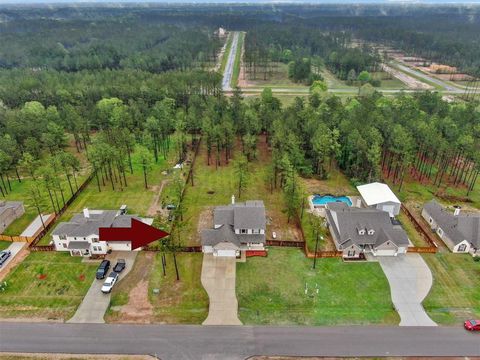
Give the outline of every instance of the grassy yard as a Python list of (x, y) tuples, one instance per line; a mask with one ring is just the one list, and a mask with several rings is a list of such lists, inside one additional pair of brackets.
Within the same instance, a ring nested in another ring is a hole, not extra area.
[(439, 253), (435, 254), (425, 254), (423, 257), (432, 271), (434, 280), (432, 289), (423, 304), (430, 317), (437, 323), (445, 325), (458, 325), (468, 318), (480, 318), (480, 262), (474, 262), (472, 257), (468, 255), (448, 253)]
[(273, 89), (277, 88), (298, 90), (301, 89), (308, 90), (308, 87), (304, 84), (300, 83), (296, 83), (289, 79), (288, 74), (288, 65), (280, 62), (274, 62), (266, 80), (263, 73), (257, 73), (255, 79), (252, 73), (247, 75), (248, 83), (250, 87), (269, 87)]
[(231, 82), (231, 86), (233, 89), (236, 85), (237, 86), (240, 70), (242, 51), (243, 46), (245, 37), (245, 32), (240, 32), (239, 34), (237, 50), (236, 55), (234, 60), (232, 77)]
[[(251, 258), (245, 263), (237, 263), (237, 297), (239, 301), (239, 317), (245, 324), (286, 325), (300, 324), (305, 325), (368, 324), (398, 324), (399, 318), (391, 303), (388, 283), (378, 263), (345, 263), (338, 259), (319, 259), (315, 270), (311, 269), (313, 260), (307, 259), (300, 250), (270, 248), (268, 258)], [(306, 283), (309, 294), (305, 295)]]
[(66, 319), (73, 315), (93, 281), (97, 263), (82, 263), (80, 258), (63, 253), (45, 253), (37, 252), (31, 254), (9, 274), (5, 280), (8, 288), (0, 295), (0, 318), (14, 317), (33, 318)]
[(0, 240), (0, 251), (3, 250), (4, 250), (9, 247), (12, 243), (13, 242)]
[[(270, 152), (266, 149), (265, 138), (261, 137), (258, 143), (258, 159), (252, 161), (249, 165), (249, 177), (247, 189), (242, 194), (241, 198), (238, 198), (238, 193), (234, 163), (235, 159), (240, 153), (240, 145), (235, 146), (233, 153), (234, 159), (229, 160), (229, 165), (225, 164), (224, 154), (222, 154), (222, 163), (217, 170), (214, 164), (216, 156), (212, 154), (210, 164), (208, 166), (206, 146), (203, 141), (195, 164), (194, 175), (194, 186), (188, 185), (183, 204), (185, 211), (185, 226), (183, 238), (184, 245), (199, 245), (198, 227), (200, 223), (204, 223), (205, 215), (214, 206), (229, 204), (234, 193), (238, 201), (253, 200), (263, 200), (266, 207), (267, 217), (272, 219), (271, 225), (267, 225), (267, 239), (273, 230), (277, 232), (278, 240), (294, 240), (299, 238), (298, 232), (292, 223), (287, 223), (287, 215), (283, 212), (285, 208), (283, 194), (279, 189), (271, 192), (266, 182), (266, 176), (267, 168), (271, 160)], [(209, 222), (208, 227), (213, 226)]]
[(315, 252), (316, 240), (316, 232), (318, 228), (319, 234), (323, 237), (322, 241), (319, 237), (318, 247), (317, 251), (331, 251), (335, 250), (335, 246), (332, 239), (328, 229), (324, 224), (324, 219), (314, 215), (305, 211), (303, 216), (301, 219), (302, 227), (304, 232), (305, 238), (309, 251)]
[[(149, 285), (149, 297), (150, 301), (153, 306), (154, 321), (164, 323), (177, 323), (200, 324), (206, 317), (208, 313), (208, 296), (200, 282), (203, 254), (197, 253), (185, 253), (177, 254), (177, 261), (180, 277), (180, 281), (176, 280), (174, 264), (172, 255), (167, 255), (167, 265), (166, 276), (164, 277), (162, 272), (161, 257), (160, 253), (157, 253), (154, 260)], [(156, 287), (161, 291), (158, 295), (152, 293)]]

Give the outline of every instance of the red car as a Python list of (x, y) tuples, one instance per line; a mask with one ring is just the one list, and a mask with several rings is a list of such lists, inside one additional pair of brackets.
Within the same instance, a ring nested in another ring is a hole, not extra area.
[(480, 320), (467, 320), (464, 322), (464, 326), (466, 330), (471, 331), (480, 331)]

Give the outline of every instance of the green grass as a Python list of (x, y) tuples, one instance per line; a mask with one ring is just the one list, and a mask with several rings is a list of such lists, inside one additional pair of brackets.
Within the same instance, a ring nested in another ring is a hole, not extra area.
[(226, 48), (225, 46), (225, 51), (222, 57), (222, 60), (219, 71), (222, 75), (225, 69), (231, 48), (233, 39), (232, 33), (229, 33), (226, 42), (227, 40)]
[(424, 307), (429, 315), (435, 322), (445, 325), (460, 325), (465, 319), (472, 318), (480, 319), (480, 262), (475, 262), (471, 256), (467, 254), (438, 253), (436, 254), (425, 254), (423, 257), (432, 271), (433, 279), (433, 286), (423, 304)]
[(232, 88), (236, 86), (237, 85), (240, 71), (241, 60), (242, 54), (242, 50), (244, 42), (245, 36), (245, 32), (240, 32), (239, 35), (236, 55), (234, 60), (232, 77), (231, 82), (231, 86)]
[[(153, 308), (154, 318), (156, 322), (169, 323), (179, 323), (198, 324), (202, 323), (207, 316), (208, 312), (208, 296), (201, 284), (200, 278), (203, 256), (201, 253), (181, 253), (177, 254), (177, 261), (180, 277), (180, 281), (176, 280), (173, 258), (172, 254), (167, 254), (167, 265), (166, 276), (164, 277), (162, 272), (161, 257), (161, 253), (156, 253), (149, 283), (149, 298)], [(153, 294), (153, 288), (159, 288), (160, 294)]]
[[(21, 317), (25, 318), (35, 317), (53, 319), (66, 319), (72, 316), (88, 290), (93, 280), (97, 265), (93, 263), (82, 263), (82, 258), (72, 257), (68, 254), (62, 253), (51, 253), (33, 252), (9, 274), (5, 280), (8, 284), (6, 290), (0, 295), (0, 317)], [(38, 278), (41, 273), (46, 276), (43, 280)], [(84, 275), (84, 279), (80, 276)]]
[(0, 240), (0, 251), (3, 250), (4, 250), (9, 247), (12, 243), (13, 242)]
[(315, 252), (316, 240), (316, 230), (319, 230), (319, 235), (323, 236), (323, 240), (319, 239), (317, 251), (325, 251), (336, 250), (332, 241), (329, 237), (329, 232), (327, 228), (323, 225), (324, 219), (316, 216), (312, 214), (305, 211), (303, 216), (301, 219), (302, 227), (304, 232), (305, 238), (309, 251)]
[(408, 236), (408, 237), (413, 244), (418, 247), (425, 247), (430, 246), (423, 238), (416, 229), (411, 220), (402, 212), (400, 212), (400, 213), (397, 217), (397, 218), (402, 224), (403, 229), (404, 229)]
[[(339, 259), (318, 259), (316, 270), (312, 269), (312, 259), (307, 259), (299, 249), (271, 249), (267, 258), (251, 258), (245, 263), (237, 263), (237, 296), (239, 303), (239, 314), (241, 321), (246, 324), (283, 325), (328, 325), (351, 324), (398, 324), (399, 318), (391, 302), (388, 282), (378, 263), (344, 263)], [(306, 283), (308, 287), (308, 295), (304, 294)], [(315, 291), (318, 286), (318, 295)]]

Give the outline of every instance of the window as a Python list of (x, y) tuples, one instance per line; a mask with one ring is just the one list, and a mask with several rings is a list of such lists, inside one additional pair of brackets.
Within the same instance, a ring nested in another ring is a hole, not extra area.
[(63, 248), (67, 248), (67, 244), (66, 243), (62, 243)]
[(365, 230), (363, 229), (359, 229), (358, 232), (359, 235), (365, 235)]
[(433, 223), (433, 220), (430, 216), (429, 221), (430, 224)]
[(350, 257), (354, 257), (355, 255), (355, 250), (349, 250), (347, 256)]
[(66, 240), (67, 238), (67, 237), (64, 233), (63, 235), (59, 235), (59, 239), (62, 240)]
[(92, 242), (94, 243), (98, 243), (99, 242), (99, 238), (92, 238)]
[(253, 229), (252, 232), (254, 234), (259, 234), (260, 233), (260, 229)]
[(462, 244), (458, 247), (458, 251), (461, 252), (465, 252), (466, 248), (466, 244)]
[(375, 230), (374, 229), (370, 229), (369, 231), (368, 229), (368, 235), (374, 235), (375, 234)]
[(74, 240), (77, 240), (77, 237), (74, 237)]
[(246, 234), (247, 232), (247, 230), (245, 229), (241, 229), (241, 234)]
[(440, 228), (439, 229), (438, 227), (437, 232), (440, 236), (443, 236), (443, 230)]

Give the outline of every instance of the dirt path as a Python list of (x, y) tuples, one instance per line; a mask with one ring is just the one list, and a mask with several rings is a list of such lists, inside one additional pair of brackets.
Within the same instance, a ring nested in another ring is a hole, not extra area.
[(159, 203), (160, 198), (164, 187), (170, 180), (169, 179), (165, 179), (163, 180), (162, 180), (159, 186), (156, 194), (152, 202), (152, 203), (147, 211), (147, 216), (153, 216), (157, 215), (158, 211), (162, 209)]

